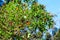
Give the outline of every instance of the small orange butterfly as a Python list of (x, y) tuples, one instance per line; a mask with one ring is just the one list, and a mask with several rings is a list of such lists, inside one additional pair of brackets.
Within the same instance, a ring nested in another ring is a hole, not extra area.
[(28, 21), (25, 23), (28, 25), (30, 25), (30, 22)]
[(11, 25), (12, 27), (13, 24), (12, 20), (11, 22), (10, 20), (9, 25)]

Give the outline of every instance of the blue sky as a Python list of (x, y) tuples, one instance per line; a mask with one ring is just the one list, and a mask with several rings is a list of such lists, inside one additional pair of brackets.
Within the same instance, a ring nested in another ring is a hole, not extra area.
[(60, 28), (60, 22), (59, 24), (60, 20), (60, 0), (38, 0), (39, 3), (45, 5), (46, 6), (46, 10), (51, 13), (54, 14), (58, 15), (57, 16), (57, 17), (52, 18), (54, 19), (56, 23), (55, 27)]

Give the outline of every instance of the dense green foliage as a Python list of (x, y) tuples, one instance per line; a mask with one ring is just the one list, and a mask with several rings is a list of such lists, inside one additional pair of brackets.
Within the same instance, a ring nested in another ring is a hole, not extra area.
[(22, 35), (20, 31), (21, 30), (22, 30), (26, 27), (30, 28), (28, 29), (32, 31), (34, 30), (35, 32), (36, 28), (39, 28), (39, 32), (38, 32), (35, 34), (39, 37), (41, 37), (42, 33), (45, 31), (47, 31), (47, 28), (52, 28), (54, 23), (53, 18), (52, 20), (52, 15), (48, 12), (46, 11), (44, 5), (38, 4), (37, 2), (33, 1), (33, 4), (32, 2), (31, 7), (29, 7), (27, 2), (29, 1), (25, 2), (26, 3), (21, 3), (16, 0), (14, 1), (12, 1), (7, 4), (2, 6), (1, 8), (0, 6), (0, 38), (3, 40), (7, 40), (9, 39), (13, 40), (11, 38), (15, 37), (14, 36), (19, 40), (23, 40), (21, 39), (25, 40), (29, 40), (30, 36), (32, 38), (34, 38), (34, 35), (30, 33), (32, 32), (29, 32), (29, 31), (24, 34), (26, 35), (20, 36)]

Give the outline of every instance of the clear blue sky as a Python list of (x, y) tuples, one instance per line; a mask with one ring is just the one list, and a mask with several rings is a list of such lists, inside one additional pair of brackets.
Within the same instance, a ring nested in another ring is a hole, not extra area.
[(56, 14), (58, 16), (54, 18), (54, 19), (56, 23), (55, 27), (56, 26), (58, 28), (60, 28), (60, 22), (59, 24), (60, 18), (60, 0), (38, 0), (39, 3), (45, 5), (46, 7), (46, 9), (47, 11), (53, 13), (51, 14)]

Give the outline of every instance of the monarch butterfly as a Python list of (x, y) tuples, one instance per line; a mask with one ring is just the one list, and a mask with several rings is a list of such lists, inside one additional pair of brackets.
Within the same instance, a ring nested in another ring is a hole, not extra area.
[(28, 21), (25, 23), (28, 25), (30, 25), (30, 22)]
[(9, 25), (12, 26), (13, 24), (12, 20), (11, 22), (10, 20)]

